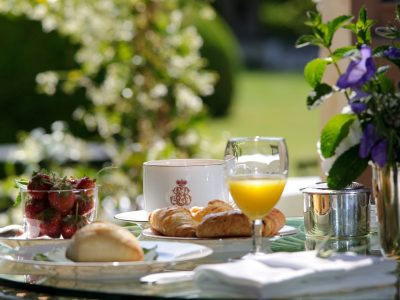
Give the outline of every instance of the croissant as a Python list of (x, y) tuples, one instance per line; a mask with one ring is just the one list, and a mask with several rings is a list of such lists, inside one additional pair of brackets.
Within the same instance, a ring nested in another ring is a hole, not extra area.
[(210, 214), (204, 217), (203, 221), (198, 225), (196, 233), (197, 237), (202, 238), (239, 237), (242, 236), (251, 236), (251, 224), (247, 216), (246, 216), (241, 212), (237, 210), (232, 210)]
[(268, 237), (275, 236), (279, 231), (284, 225), (285, 225), (286, 221), (285, 215), (278, 209), (274, 208), (270, 211), (270, 213), (266, 215), (263, 219), (263, 236)]
[(151, 228), (155, 233), (160, 234), (165, 236), (182, 237), (196, 237), (196, 229), (198, 224), (193, 218), (190, 212), (187, 208), (174, 206), (165, 208), (157, 209), (152, 212), (149, 217), (149, 221)]
[(233, 208), (230, 204), (226, 202), (221, 200), (216, 199), (208, 202), (208, 205), (205, 207), (192, 207), (190, 211), (191, 211), (193, 217), (197, 222), (201, 222), (206, 215), (213, 213), (228, 211), (233, 210)]
[[(203, 221), (199, 223), (196, 233), (197, 237), (203, 238), (232, 237), (251, 236), (252, 232), (250, 219), (241, 212), (236, 210), (227, 211), (218, 213), (210, 214), (204, 217)], [(262, 233), (264, 237), (272, 236), (276, 235), (286, 222), (284, 214), (279, 210), (274, 208), (267, 216), (263, 218), (263, 231)]]

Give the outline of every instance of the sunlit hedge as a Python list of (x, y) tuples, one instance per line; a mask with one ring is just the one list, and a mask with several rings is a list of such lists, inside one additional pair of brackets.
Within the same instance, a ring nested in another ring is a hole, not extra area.
[[(73, 112), (73, 117), (78, 120), (103, 143), (114, 167), (97, 175), (103, 186), (104, 198), (108, 201), (126, 203), (126, 199), (133, 200), (135, 195), (141, 192), (141, 166), (143, 161), (165, 157), (188, 157), (196, 155), (201, 141), (197, 129), (205, 115), (201, 96), (213, 94), (216, 75), (206, 69), (206, 62), (199, 53), (203, 42), (194, 25), (183, 22), (186, 15), (195, 12), (206, 18), (213, 18), (214, 12), (206, 3), (195, 1), (120, 0), (56, 1), (38, 1), (16, 0), (12, 1), (0, 1), (0, 12), (8, 16), (23, 16), (41, 23), (43, 31), (47, 33), (57, 32), (76, 46), (73, 63), (68, 69), (44, 70), (35, 77), (40, 92), (51, 96), (61, 90), (70, 94), (82, 89), (90, 103), (80, 102)], [(71, 162), (78, 161), (85, 162), (85, 142), (72, 136), (64, 125), (56, 125), (51, 132), (36, 131), (22, 138), (20, 148), (8, 161), (24, 163), (23, 173), (29, 174), (31, 170), (44, 166), (55, 169), (63, 168), (65, 174), (75, 172), (96, 174), (96, 170), (79, 169)], [(52, 152), (54, 144), (67, 149), (76, 145), (81, 145), (79, 153), (71, 151)], [(2, 185), (9, 188), (12, 176), (22, 176), (10, 167), (7, 172), (10, 176)], [(36, 58), (46, 54), (46, 48)]]

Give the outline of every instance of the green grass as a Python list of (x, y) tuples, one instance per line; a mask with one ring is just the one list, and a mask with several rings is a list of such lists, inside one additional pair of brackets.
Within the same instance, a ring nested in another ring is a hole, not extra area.
[[(206, 125), (212, 141), (209, 151), (214, 156), (222, 156), (226, 139), (232, 136), (285, 136), (289, 149), (290, 169), (290, 176), (311, 175), (318, 175), (316, 143), (320, 132), (319, 110), (309, 111), (306, 106), (306, 96), (310, 90), (301, 73), (280, 73), (243, 71), (238, 77), (235, 99), (229, 115), (225, 118), (213, 119)], [(299, 167), (299, 164), (313, 165), (309, 167)]]

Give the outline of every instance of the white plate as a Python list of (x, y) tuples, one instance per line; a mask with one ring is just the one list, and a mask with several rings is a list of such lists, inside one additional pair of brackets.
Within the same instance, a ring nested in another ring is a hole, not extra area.
[[(8, 274), (7, 269), (13, 274), (24, 274), (41, 275), (69, 279), (98, 280), (111, 280), (133, 278), (137, 278), (149, 273), (159, 272), (170, 265), (179, 262), (202, 258), (211, 254), (212, 250), (206, 246), (188, 243), (183, 246), (181, 243), (162, 241), (141, 241), (141, 246), (145, 248), (151, 248), (156, 246), (157, 258), (153, 261), (131, 262), (72, 262), (65, 257), (66, 244), (56, 243), (22, 247), (7, 254), (2, 254), (1, 267), (3, 273)], [(56, 261), (42, 261), (32, 260), (33, 256), (38, 253), (61, 253), (61, 258)], [(112, 249), (105, 249), (105, 251), (112, 251)]]
[(7, 245), (13, 248), (29, 246), (32, 246), (40, 244), (47, 244), (62, 243), (66, 243), (69, 241), (68, 240), (60, 238), (59, 239), (47, 238), (28, 238), (21, 236), (17, 237), (0, 237), (0, 243), (6, 244)]
[(140, 223), (148, 223), (149, 213), (143, 210), (138, 210), (136, 211), (132, 211), (120, 213), (114, 216), (114, 218), (118, 219), (118, 220), (131, 222)]
[[(220, 238), (208, 238), (186, 237), (174, 237), (158, 235), (152, 232), (150, 228), (143, 230), (142, 234), (147, 237), (155, 239), (179, 240), (192, 241), (190, 242), (197, 241), (210, 241), (231, 240), (248, 240), (251, 238), (249, 237), (242, 237)], [(298, 230), (294, 227), (286, 225), (278, 232), (279, 233), (275, 236), (283, 236), (292, 235), (298, 233)], [(274, 237), (269, 237), (272, 238)]]
[[(250, 237), (217, 238), (185, 238), (161, 236), (153, 233), (150, 229), (143, 229), (141, 240), (146, 240), (152, 241), (157, 240), (166, 240), (183, 243), (186, 242), (197, 243), (195, 244), (206, 246), (213, 250), (213, 258), (228, 257), (234, 257), (243, 255), (251, 251), (252, 243)], [(295, 234), (299, 231), (297, 229), (291, 226), (284, 226), (276, 237), (267, 238), (263, 238), (263, 244), (269, 247), (269, 241), (280, 237), (278, 236)]]

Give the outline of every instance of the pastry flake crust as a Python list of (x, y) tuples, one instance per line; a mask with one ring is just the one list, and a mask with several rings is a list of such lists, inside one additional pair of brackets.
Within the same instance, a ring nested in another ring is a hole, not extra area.
[(210, 214), (220, 212), (229, 211), (233, 210), (233, 207), (228, 203), (224, 201), (217, 199), (208, 202), (208, 205), (205, 207), (194, 207), (190, 209), (193, 217), (197, 222), (201, 222), (205, 216), (209, 215)]
[(237, 210), (232, 210), (210, 214), (204, 217), (203, 221), (198, 225), (196, 233), (197, 237), (202, 238), (212, 238), (235, 237), (245, 237), (251, 235), (251, 224), (248, 218), (241, 212)]
[[(177, 206), (157, 209), (152, 212), (149, 217), (150, 228), (155, 234), (173, 237), (188, 237), (211, 238), (236, 237), (247, 237), (252, 235), (251, 224), (250, 220), (240, 211), (235, 209), (228, 203), (217, 199), (209, 202), (206, 207), (192, 207), (190, 210), (186, 208)], [(269, 214), (263, 218), (263, 236), (272, 236), (276, 235), (286, 222), (285, 216), (280, 210), (273, 208)]]
[(196, 237), (196, 229), (198, 224), (193, 218), (189, 210), (183, 207), (174, 206), (170, 207), (157, 209), (152, 212), (149, 217), (149, 222), (152, 230), (160, 233), (165, 236), (180, 237)]

